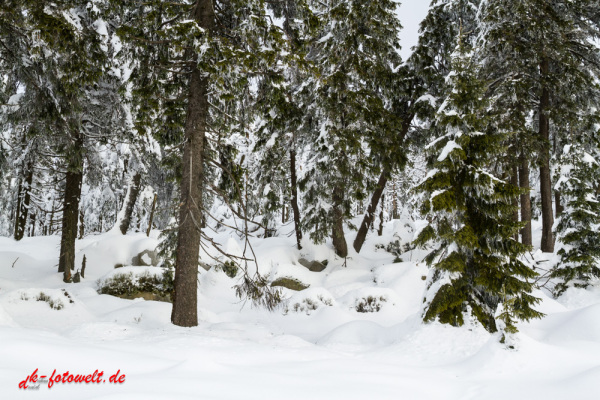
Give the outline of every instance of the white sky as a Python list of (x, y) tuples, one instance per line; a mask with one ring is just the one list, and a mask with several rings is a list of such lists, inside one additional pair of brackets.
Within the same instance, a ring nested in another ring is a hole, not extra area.
[(398, 9), (399, 18), (403, 26), (403, 29), (400, 35), (400, 44), (402, 48), (401, 53), (403, 60), (406, 60), (412, 52), (410, 48), (417, 44), (419, 24), (423, 20), (427, 13), (431, 0), (399, 0), (398, 2), (402, 4)]

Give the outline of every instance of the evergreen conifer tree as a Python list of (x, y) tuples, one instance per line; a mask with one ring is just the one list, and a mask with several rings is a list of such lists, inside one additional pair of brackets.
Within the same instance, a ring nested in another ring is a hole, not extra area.
[(556, 227), (558, 246), (559, 263), (552, 273), (552, 277), (558, 278), (558, 282), (554, 289), (554, 294), (558, 296), (571, 286), (580, 287), (587, 287), (593, 277), (600, 278), (600, 201), (598, 194), (597, 186), (600, 179), (600, 166), (596, 159), (598, 155), (597, 146), (590, 145), (590, 149), (597, 149), (592, 155), (585, 151), (579, 143), (564, 146), (556, 185), (556, 189), (561, 191), (565, 201), (565, 208), (557, 222)]
[(319, 78), (311, 82), (316, 101), (309, 106), (312, 114), (310, 138), (312, 144), (301, 182), (305, 195), (305, 225), (314, 241), (320, 242), (330, 235), (337, 255), (344, 258), (349, 254), (344, 234), (344, 223), (352, 216), (351, 207), (353, 202), (366, 200), (367, 189), (375, 186), (375, 174), (379, 173), (381, 166), (378, 151), (385, 147), (383, 143), (399, 133), (398, 115), (393, 113), (391, 107), (392, 89), (400, 61), (397, 38), (400, 25), (394, 13), (396, 4), (387, 0), (375, 2), (363, 0), (335, 0), (328, 3), (313, 2), (313, 10), (320, 19), (320, 28), (308, 57), (317, 65)]
[[(120, 35), (126, 42), (123, 55), (131, 61), (132, 72), (130, 80), (136, 89), (131, 93), (137, 131), (151, 134), (172, 155), (164, 159), (165, 166), (173, 168), (180, 185), (179, 222), (172, 323), (182, 326), (197, 326), (197, 281), (198, 261), (203, 221), (209, 215), (203, 211), (208, 192), (224, 197), (224, 193), (212, 183), (212, 167), (216, 166), (222, 169), (224, 174), (230, 173), (216, 156), (230, 158), (226, 146), (231, 145), (235, 138), (247, 137), (249, 121), (246, 117), (250, 77), (268, 73), (287, 46), (281, 30), (270, 22), (266, 15), (264, 1), (218, 1), (202, 0), (195, 2), (186, 0), (166, 2), (150, 0), (142, 7), (135, 1), (113, 2), (121, 17)], [(246, 200), (242, 208), (248, 211)]]
[[(540, 172), (540, 197), (542, 209), (542, 233), (541, 250), (552, 253), (554, 246), (552, 230), (554, 220), (552, 200), (551, 171), (551, 155), (552, 141), (560, 148), (569, 125), (577, 121), (582, 112), (589, 108), (588, 103), (598, 99), (596, 80), (600, 71), (600, 60), (597, 48), (588, 40), (599, 35), (598, 6), (588, 1), (540, 0), (486, 0), (481, 3), (479, 15), (481, 30), (479, 43), (486, 76), (492, 84), (490, 90), (498, 118), (504, 120), (504, 128), (510, 130), (515, 134), (511, 141), (513, 158), (520, 156), (519, 164), (524, 175), (524, 182), (528, 180), (528, 165), (536, 161)], [(524, 220), (529, 218), (527, 199), (522, 199), (525, 211)], [(529, 242), (532, 235), (524, 233), (524, 242)]]
[[(434, 266), (428, 280), (423, 317), (425, 321), (436, 320), (456, 326), (464, 324), (464, 313), (470, 313), (491, 333), (498, 329), (496, 317), (504, 322), (506, 332), (516, 332), (515, 323), (517, 319), (526, 320), (542, 315), (532, 308), (539, 300), (531, 295), (533, 284), (530, 280), (537, 274), (519, 259), (527, 248), (514, 240), (513, 236), (520, 226), (511, 219), (513, 207), (512, 199), (519, 193), (519, 189), (493, 175), (490, 166), (495, 157), (503, 152), (502, 137), (494, 128), (487, 114), (484, 83), (479, 79), (477, 66), (465, 44), (461, 42), (453, 56), (452, 69), (448, 77), (449, 94), (437, 113), (435, 123), (442, 135), (427, 147), (438, 155), (420, 189), (430, 198), (423, 203), (423, 212), (435, 214), (434, 221), (417, 236), (416, 243), (421, 245), (434, 240), (434, 249), (426, 258), (427, 263)], [(496, 315), (499, 303), (503, 303), (504, 309), (501, 315)]]

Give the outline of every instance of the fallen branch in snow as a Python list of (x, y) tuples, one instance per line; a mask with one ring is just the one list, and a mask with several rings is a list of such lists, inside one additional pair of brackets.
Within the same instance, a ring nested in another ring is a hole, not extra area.
[(17, 258), (13, 263), (11, 267), (12, 268), (14, 268), (15, 263), (18, 261), (19, 257), (17, 257)]

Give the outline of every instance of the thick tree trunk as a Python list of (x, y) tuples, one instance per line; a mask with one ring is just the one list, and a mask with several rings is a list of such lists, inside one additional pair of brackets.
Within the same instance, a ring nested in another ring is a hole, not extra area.
[[(541, 250), (544, 252), (554, 252), (554, 241), (552, 229), (554, 218), (552, 207), (552, 193), (550, 167), (550, 154), (549, 119), (547, 114), (550, 104), (550, 95), (547, 83), (542, 82), (542, 91), (540, 99), (539, 120), (539, 134), (542, 145), (540, 157), (540, 192), (542, 208), (542, 231)], [(549, 61), (545, 57), (540, 64), (540, 69), (542, 80), (547, 77), (549, 70)]]
[(290, 161), (291, 183), (291, 193), (292, 191), (291, 205), (293, 213), (295, 232), (296, 237), (297, 247), (300, 251), (302, 248), (301, 243), (302, 237), (302, 233), (300, 223), (301, 218), (299, 209), (298, 204), (298, 190), (297, 186), (296, 163), (296, 154), (294, 150), (290, 150)]
[(377, 206), (381, 198), (389, 177), (389, 172), (385, 169), (380, 175), (377, 186), (372, 196), (365, 215), (357, 233), (357, 235), (353, 243), (353, 246), (356, 252), (359, 253), (366, 239), (369, 228), (373, 223)]
[(24, 165), (24, 175), (23, 180), (20, 181), (18, 188), (16, 213), (15, 220), (14, 239), (18, 241), (23, 238), (26, 230), (30, 201), (30, 196), (33, 177), (33, 166), (31, 162), (29, 162)]
[(526, 222), (526, 225), (522, 228), (521, 233), (522, 243), (528, 246), (532, 246), (532, 235), (531, 218), (532, 214), (531, 209), (530, 184), (529, 169), (529, 164), (527, 158), (523, 155), (520, 156), (519, 177), (519, 186), (527, 191), (521, 195), (520, 201), (521, 205), (521, 221)]
[(348, 253), (347, 243), (345, 239), (343, 226), (344, 218), (343, 205), (344, 193), (343, 188), (338, 186), (339, 187), (334, 188), (333, 197), (333, 217), (332, 240), (335, 252), (339, 257), (343, 258), (347, 257)]
[(120, 214), (122, 218), (119, 223), (119, 229), (124, 236), (126, 234), (131, 222), (131, 217), (133, 213), (134, 208), (138, 198), (141, 186), (141, 175), (139, 172), (135, 172), (131, 179), (131, 181), (128, 188), (127, 195), (124, 201), (124, 209)]
[[(359, 253), (366, 239), (369, 227), (372, 225), (374, 218), (374, 213), (385, 188), (391, 172), (385, 168), (381, 174), (376, 188), (373, 194), (366, 213), (364, 217), (356, 237), (353, 243), (353, 246), (356, 252)], [(415, 114), (410, 114), (402, 125), (399, 142), (403, 142), (403, 141), (407, 134)]]
[(83, 178), (83, 173), (80, 165), (79, 170), (71, 169), (67, 172), (63, 208), (62, 228), (61, 237), (61, 244), (58, 271), (64, 273), (63, 279), (66, 283), (71, 281), (71, 272), (75, 267), (75, 242), (77, 235), (77, 229), (79, 213), (79, 205), (81, 193), (81, 186)]
[[(514, 165), (511, 169), (511, 184), (516, 187), (519, 187), (518, 166)], [(513, 207), (514, 207), (512, 216), (513, 222), (518, 223), (519, 221), (519, 203), (518, 205), (519, 200), (515, 197), (513, 201)], [(519, 241), (519, 233), (517, 232), (514, 236), (515, 241)]]
[[(202, 212), (203, 160), (205, 134), (209, 109), (208, 96), (208, 81), (195, 65), (190, 73), (189, 92), (185, 129), (185, 141), (182, 170), (181, 193), (176, 268), (175, 272), (173, 305), (171, 317), (172, 323), (179, 326), (189, 327), (198, 325), (197, 310), (197, 297), (198, 261), (201, 236)], [(198, 0), (192, 16), (198, 23), (200, 27), (210, 32), (213, 28), (214, 20), (212, 4), (211, 0)]]

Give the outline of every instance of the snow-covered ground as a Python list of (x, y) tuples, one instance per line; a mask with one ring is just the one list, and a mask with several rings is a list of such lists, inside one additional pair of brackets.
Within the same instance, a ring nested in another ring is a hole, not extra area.
[[(284, 291), (287, 305), (272, 313), (239, 302), (232, 287), (236, 282), (220, 270), (200, 270), (199, 327), (181, 328), (169, 324), (171, 304), (139, 299), (127, 300), (97, 293), (97, 280), (114, 272), (114, 264), (126, 264), (142, 249), (155, 247), (157, 240), (137, 233), (125, 237), (114, 233), (86, 237), (77, 243), (77, 266), (85, 253), (87, 257), (86, 278), (80, 283), (65, 284), (56, 270), (59, 237), (26, 238), (19, 242), (0, 237), (0, 399), (344, 399), (597, 399), (600, 379), (600, 287), (597, 282), (588, 290), (572, 289), (557, 301), (538, 291), (544, 302), (538, 309), (548, 314), (544, 319), (521, 325), (514, 351), (498, 343), (498, 338), (473, 323), (458, 329), (436, 323), (423, 325), (419, 317), (427, 268), (419, 262), (424, 251), (402, 253), (403, 262), (393, 264), (394, 256), (375, 246), (398, 238), (407, 243), (416, 227), (396, 221), (386, 224), (383, 238), (371, 234), (360, 256), (352, 253), (345, 267), (328, 246), (307, 245), (300, 253), (284, 232), (278, 237), (253, 241), (262, 272), (272, 280), (279, 276), (294, 277), (311, 286), (303, 292)], [(37, 369), (37, 376), (55, 374), (93, 374), (95, 370), (105, 372), (99, 383), (42, 384), (35, 392), (17, 386)], [(312, 272), (297, 263), (300, 257), (329, 262), (323, 272)], [(218, 238), (231, 252), (243, 247), (235, 235), (224, 231)], [(362, 313), (356, 310), (361, 301), (369, 297), (377, 299), (378, 312)], [(52, 309), (48, 301), (36, 301), (41, 291), (62, 309)], [(122, 384), (108, 382), (117, 371), (126, 378)]]

